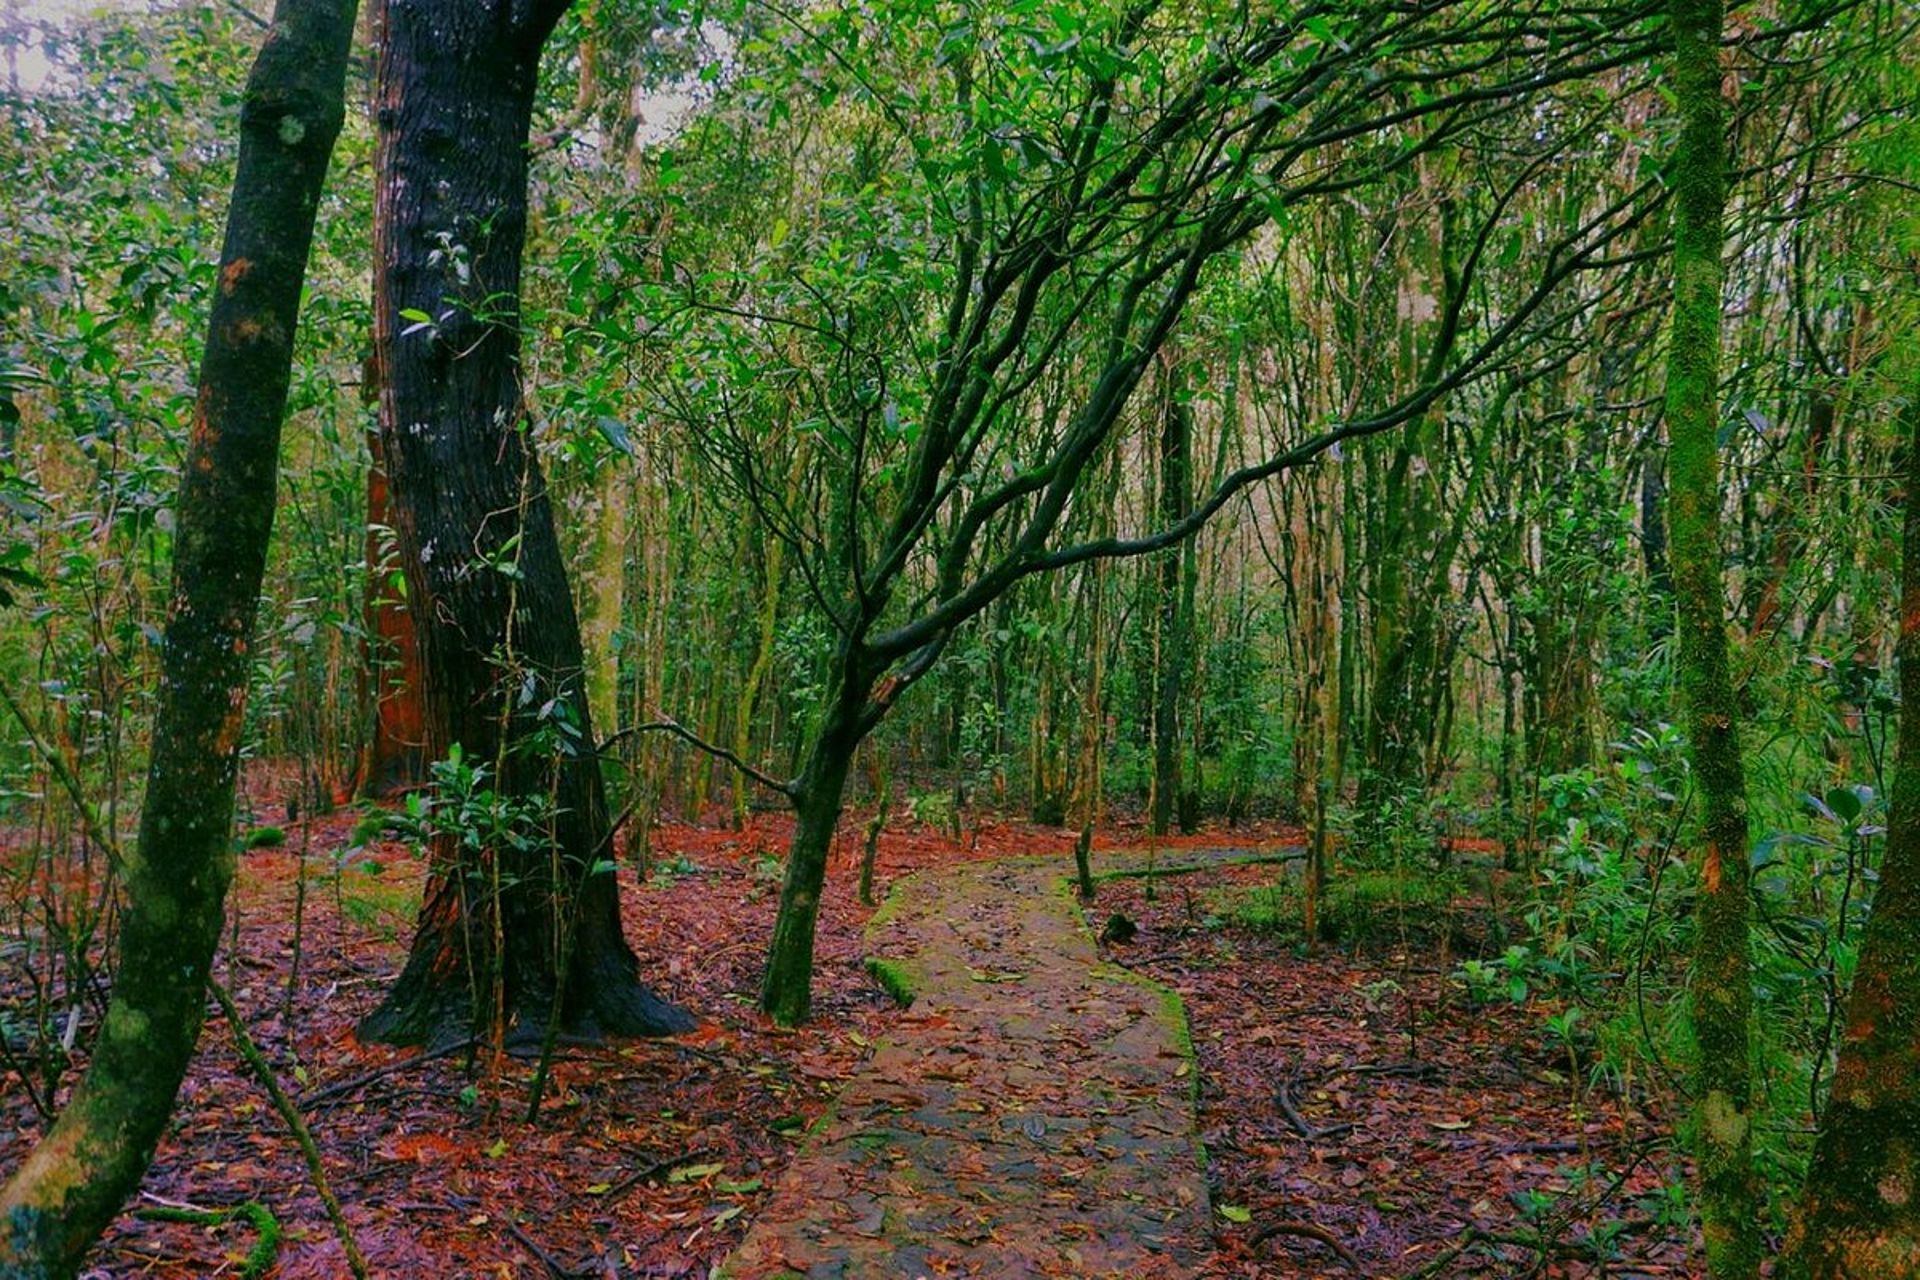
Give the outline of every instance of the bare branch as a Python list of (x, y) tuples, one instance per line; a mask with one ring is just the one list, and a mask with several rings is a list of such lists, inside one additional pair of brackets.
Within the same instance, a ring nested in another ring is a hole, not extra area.
[(625, 738), (648, 732), (663, 732), (679, 738), (701, 751), (728, 764), (753, 781), (793, 802), (798, 796), (798, 785), (791, 781), (781, 781), (748, 763), (731, 750), (706, 741), (669, 716), (658, 720), (626, 728), (610, 736), (599, 745), (595, 754), (603, 755)]

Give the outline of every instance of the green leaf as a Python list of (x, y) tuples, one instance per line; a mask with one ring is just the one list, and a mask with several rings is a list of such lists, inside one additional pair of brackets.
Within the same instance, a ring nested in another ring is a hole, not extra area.
[(1251, 1221), (1251, 1211), (1243, 1206), (1228, 1204), (1222, 1204), (1217, 1206), (1219, 1214), (1228, 1221), (1239, 1224), (1245, 1224)]
[(667, 1179), (668, 1183), (684, 1183), (702, 1180), (724, 1170), (724, 1162), (681, 1165), (669, 1172)]

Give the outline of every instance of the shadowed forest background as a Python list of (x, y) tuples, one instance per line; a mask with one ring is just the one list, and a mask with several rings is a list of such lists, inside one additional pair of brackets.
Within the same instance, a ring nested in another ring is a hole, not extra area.
[[(0, 239), (0, 1170), (0, 1275), (624, 1275), (789, 1274), (750, 1234), (785, 1214), (781, 1175), (832, 1137), (835, 1099), (940, 1016), (922, 968), (895, 966), (902, 883), (980, 895), (978, 864), (1047, 856), (1087, 913), (1065, 951), (1165, 995), (1181, 1049), (1163, 1065), (1203, 1151), (1201, 1229), (1174, 1275), (1920, 1275), (1920, 729), (1895, 655), (1919, 635), (1920, 307), (1919, 11), (1910, 4), (1039, 3), (681, 4), (666, 0), (289, 0), (113, 9), (61, 20), (1, 12)], [(1154, 1274), (1011, 1245), (1033, 1274)], [(1025, 989), (972, 951), (964, 972), (1017, 1015)], [(860, 1208), (835, 1229), (891, 1243), (903, 1219)]]

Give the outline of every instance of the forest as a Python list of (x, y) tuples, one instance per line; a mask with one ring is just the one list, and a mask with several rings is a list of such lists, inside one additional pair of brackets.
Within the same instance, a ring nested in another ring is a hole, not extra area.
[(0, 33), (0, 1278), (155, 1277), (1667, 1277), (1897, 1280), (1920, 1272), (1920, 503), (1920, 5), (1892, 0), (276, 0), (6, 0)]

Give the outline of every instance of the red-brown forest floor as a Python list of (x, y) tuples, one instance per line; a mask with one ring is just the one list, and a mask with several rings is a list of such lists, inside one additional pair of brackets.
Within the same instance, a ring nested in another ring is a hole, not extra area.
[[(703, 1277), (735, 1247), (803, 1138), (900, 1013), (860, 966), (869, 911), (855, 897), (851, 822), (821, 910), (813, 1022), (796, 1032), (773, 1029), (753, 1005), (788, 823), (757, 815), (744, 831), (670, 824), (655, 831), (656, 872), (645, 883), (622, 871), (627, 933), (654, 987), (703, 1019), (687, 1037), (563, 1053), (537, 1122), (523, 1122), (531, 1063), (422, 1057), (357, 1042), (352, 1032), (403, 958), (422, 868), (402, 845), (382, 843), (340, 859), (353, 818), (345, 814), (290, 828), (286, 846), (245, 854), (235, 896), (235, 937), (215, 965), (312, 1126), (332, 1182), (378, 1275)], [(1547, 1047), (1539, 1009), (1469, 1008), (1430, 929), (1395, 946), (1303, 957), (1287, 935), (1234, 923), (1220, 906), (1277, 882), (1285, 867), (1251, 866), (1102, 885), (1095, 922), (1120, 911), (1140, 927), (1113, 958), (1180, 991), (1191, 1023), (1216, 1231), (1208, 1278), (1354, 1275), (1316, 1234), (1340, 1241), (1367, 1276), (1676, 1276), (1693, 1274), (1687, 1232), (1664, 1225), (1673, 1163), (1665, 1123), (1615, 1098), (1577, 1091), (1562, 1052)], [(285, 1229), (276, 1277), (343, 1277), (347, 1269), (294, 1144), (242, 1063), (216, 1011), (136, 1208), (264, 1203)], [(94, 1254), (92, 1276), (236, 1276), (255, 1236), (241, 1220), (212, 1228), (123, 1216)], [(1017, 853), (1070, 856), (1073, 832), (984, 819), (959, 842), (900, 819), (881, 840), (880, 887), (912, 870)], [(0, 1077), (0, 1171), (13, 1166), (42, 1128), (18, 1076)], [(0, 921), (0, 1010), (24, 1012), (17, 907)], [(1296, 832), (1266, 826), (1205, 832), (1169, 844), (1273, 848), (1296, 842)], [(1601, 1268), (1582, 1244), (1595, 1229), (1617, 1233), (1614, 1259)], [(303, 867), (307, 894), (297, 977), (291, 924)], [(1143, 844), (1138, 828), (1123, 825), (1098, 836), (1095, 849)]]

